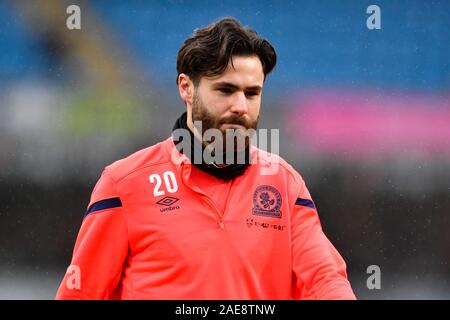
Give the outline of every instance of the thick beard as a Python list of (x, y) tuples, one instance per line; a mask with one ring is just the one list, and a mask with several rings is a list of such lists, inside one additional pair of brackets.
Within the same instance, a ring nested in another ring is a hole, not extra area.
[[(246, 128), (245, 133), (240, 130), (236, 130), (237, 135), (241, 138), (234, 137), (233, 146), (233, 152), (242, 149), (238, 147), (243, 144), (238, 141), (243, 138), (245, 142), (244, 147), (247, 148), (250, 142), (250, 138), (247, 132), (250, 129), (256, 130), (258, 126), (259, 117), (254, 121), (249, 121), (245, 118), (234, 115), (225, 118), (219, 119), (211, 114), (203, 102), (197, 90), (195, 90), (193, 99), (192, 114), (192, 122), (201, 121), (202, 125), (202, 139), (205, 132), (209, 129), (218, 129), (222, 134), (222, 140), (223, 144), (222, 149), (225, 153), (227, 137), (226, 131), (236, 131), (231, 129), (221, 130), (220, 127), (223, 124), (233, 124), (240, 125)], [(202, 140), (203, 145), (206, 146), (213, 142)]]

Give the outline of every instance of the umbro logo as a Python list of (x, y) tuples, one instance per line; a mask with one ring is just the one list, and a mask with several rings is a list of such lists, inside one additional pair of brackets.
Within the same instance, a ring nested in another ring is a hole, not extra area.
[(167, 196), (156, 202), (156, 203), (160, 205), (165, 206), (164, 208), (160, 208), (160, 212), (166, 212), (180, 209), (180, 206), (178, 205), (173, 205), (180, 199), (173, 197)]
[(170, 197), (171, 196), (166, 196), (157, 202), (157, 204), (166, 206), (170, 206), (172, 205), (179, 200), (178, 198)]

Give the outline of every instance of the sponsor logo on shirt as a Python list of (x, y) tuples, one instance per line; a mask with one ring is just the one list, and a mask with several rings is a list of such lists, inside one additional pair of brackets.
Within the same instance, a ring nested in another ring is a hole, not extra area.
[(271, 217), (281, 218), (282, 214), (280, 209), (282, 204), (282, 199), (281, 195), (275, 187), (267, 185), (262, 185), (257, 187), (254, 193), (253, 198), (253, 204), (254, 206), (252, 210), (253, 214), (262, 216)]
[(274, 229), (279, 231), (283, 231), (285, 229), (285, 225), (278, 224), (274, 223), (264, 222), (258, 220), (252, 217), (246, 219), (246, 223), (249, 228), (253, 227), (253, 226), (262, 228), (267, 229)]

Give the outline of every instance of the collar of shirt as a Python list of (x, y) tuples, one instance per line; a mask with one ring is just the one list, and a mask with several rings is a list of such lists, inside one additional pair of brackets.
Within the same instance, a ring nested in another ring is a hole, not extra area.
[[(197, 161), (191, 161), (193, 156), (195, 160), (194, 154), (195, 150), (195, 144), (201, 144), (201, 153), (203, 156), (204, 147), (202, 143), (198, 140), (192, 132), (187, 125), (187, 112), (185, 112), (177, 119), (172, 131), (175, 131), (177, 129), (186, 129), (189, 134), (191, 140), (190, 143), (191, 149), (190, 154), (186, 154), (190, 161), (192, 163), (198, 168), (203, 171), (213, 176), (223, 180), (228, 180), (233, 179), (245, 173), (250, 163), (250, 145), (245, 150), (245, 160), (244, 164), (229, 164), (224, 166), (205, 163), (202, 156), (201, 159), (201, 163), (197, 163)], [(178, 148), (178, 146), (182, 140), (172, 135), (172, 138), (175, 145), (180, 153), (184, 153), (183, 152), (182, 148)], [(239, 159), (239, 156), (236, 152), (234, 155), (234, 159)]]

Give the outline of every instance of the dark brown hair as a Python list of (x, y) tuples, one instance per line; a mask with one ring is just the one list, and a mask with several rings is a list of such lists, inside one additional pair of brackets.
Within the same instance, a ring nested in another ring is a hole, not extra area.
[(215, 76), (223, 73), (234, 55), (244, 56), (257, 55), (261, 61), (265, 78), (272, 71), (276, 64), (276, 54), (275, 50), (267, 40), (260, 37), (256, 31), (247, 27), (243, 27), (239, 21), (233, 18), (226, 18), (220, 19), (201, 29), (195, 29), (193, 35), (185, 40), (178, 52), (177, 61), (177, 84), (180, 73), (186, 73), (197, 86), (202, 76)]

